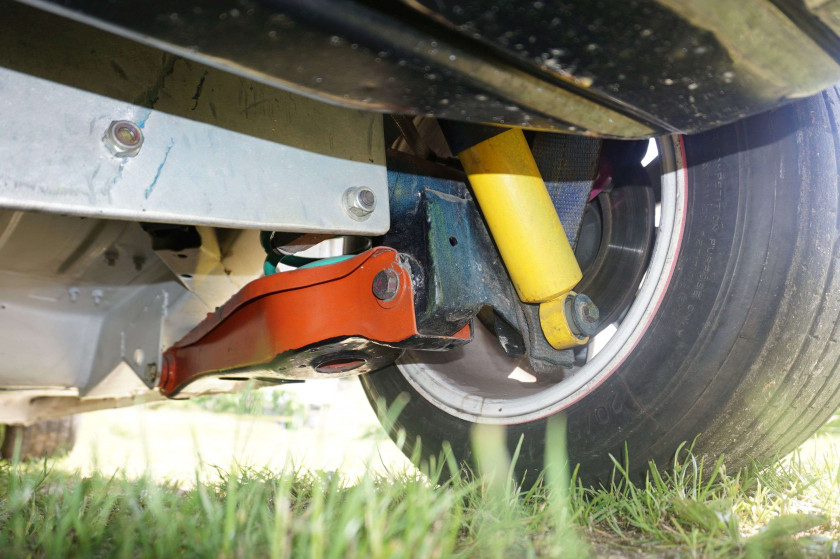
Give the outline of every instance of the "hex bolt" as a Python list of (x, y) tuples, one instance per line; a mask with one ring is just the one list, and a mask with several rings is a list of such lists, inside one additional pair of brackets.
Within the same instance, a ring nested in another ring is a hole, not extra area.
[(391, 268), (379, 271), (374, 278), (372, 285), (372, 291), (375, 297), (380, 300), (385, 302), (393, 300), (396, 296), (399, 290), (400, 281), (398, 273)]
[(573, 296), (571, 312), (571, 325), (576, 334), (583, 336), (591, 336), (596, 332), (599, 324), (600, 313), (598, 308), (590, 298), (584, 294), (577, 294)]
[(344, 193), (343, 198), (343, 203), (345, 210), (353, 219), (361, 221), (367, 219), (374, 210), (376, 206), (376, 197), (373, 191), (366, 187), (357, 187), (349, 187)]
[(112, 154), (118, 157), (131, 157), (136, 156), (143, 144), (144, 138), (141, 129), (134, 122), (123, 120), (120, 120), (111, 122), (103, 137), (103, 142)]

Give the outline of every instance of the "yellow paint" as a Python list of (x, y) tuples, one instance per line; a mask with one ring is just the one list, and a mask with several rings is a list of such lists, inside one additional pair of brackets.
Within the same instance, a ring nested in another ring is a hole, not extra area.
[[(511, 129), (478, 144), (458, 154), (500, 253), (520, 299), (527, 303), (553, 303), (541, 306), (540, 314), (547, 340), (558, 349), (586, 343), (577, 338), (572, 344), (568, 337), (569, 331), (562, 304), (554, 304), (555, 300), (562, 300), (581, 279), (581, 271), (523, 133), (520, 129)], [(546, 332), (546, 323), (550, 325)]]
[(579, 337), (572, 332), (569, 323), (570, 319), (566, 316), (565, 309), (565, 302), (567, 298), (575, 294), (571, 291), (570, 293), (547, 302), (542, 303), (539, 310), (540, 322), (544, 335), (551, 345), (557, 349), (562, 349), (569, 348), (584, 344), (588, 342), (589, 337)]

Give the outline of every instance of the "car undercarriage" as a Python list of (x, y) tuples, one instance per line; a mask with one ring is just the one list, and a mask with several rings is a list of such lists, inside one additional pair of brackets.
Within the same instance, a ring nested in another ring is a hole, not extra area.
[(530, 468), (541, 462), (546, 420), (559, 412), (567, 416), (571, 456), (596, 480), (624, 444), (646, 459), (661, 460), (699, 433), (702, 452), (731, 454), (743, 462), (770, 457), (811, 433), (838, 404), (837, 153), (836, 107), (840, 52), (832, 2), (809, 8), (780, 0), (729, 4), (712, 1), (456, 3), (319, 1), (154, 4), (121, 1), (103, 4), (71, 1), (2, 2), (0, 49), (0, 424), (27, 424), (96, 409), (358, 374), (372, 402), (410, 398), (397, 427), (423, 440), (425, 456), (449, 443), (469, 462), (469, 428), (476, 423), (507, 424), (511, 444), (524, 437)]

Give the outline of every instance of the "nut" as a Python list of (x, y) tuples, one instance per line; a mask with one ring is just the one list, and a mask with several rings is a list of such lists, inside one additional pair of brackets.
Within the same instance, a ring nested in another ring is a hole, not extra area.
[(573, 299), (571, 313), (571, 325), (573, 330), (578, 334), (584, 336), (592, 336), (597, 330), (600, 316), (599, 309), (589, 297), (583, 294), (576, 294)]
[(343, 199), (343, 203), (345, 210), (352, 218), (360, 221), (368, 218), (374, 210), (376, 206), (376, 197), (373, 191), (366, 187), (351, 187), (344, 192)]
[(111, 122), (103, 137), (103, 142), (112, 154), (118, 157), (131, 157), (136, 156), (142, 146), (144, 139), (141, 129), (134, 122), (123, 120), (120, 120)]
[(377, 299), (387, 302), (393, 300), (396, 296), (399, 290), (400, 280), (397, 272), (390, 268), (378, 272), (374, 278), (372, 285), (372, 292)]

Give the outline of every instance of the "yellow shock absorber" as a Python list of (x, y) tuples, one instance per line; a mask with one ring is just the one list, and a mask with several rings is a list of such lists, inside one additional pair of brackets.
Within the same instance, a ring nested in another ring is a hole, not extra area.
[(571, 290), (581, 279), (582, 273), (524, 135), (520, 129), (510, 129), (462, 151), (458, 155), (519, 297), (523, 302), (540, 304), (540, 320), (544, 335), (550, 344), (558, 350), (585, 344), (588, 340), (587, 336), (575, 334), (570, 325), (575, 295)]

